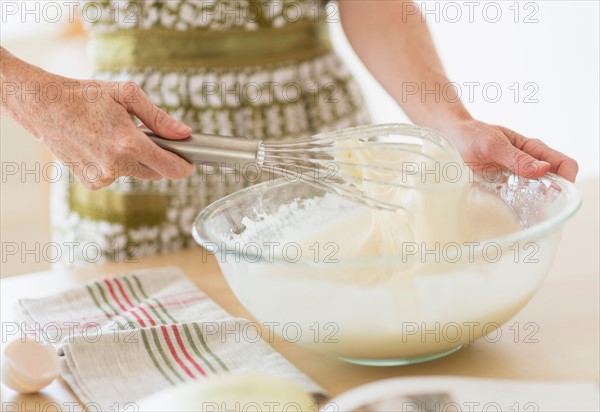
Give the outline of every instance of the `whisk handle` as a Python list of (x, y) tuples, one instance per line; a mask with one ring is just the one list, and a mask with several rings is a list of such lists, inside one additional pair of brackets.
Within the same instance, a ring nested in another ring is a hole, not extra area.
[(257, 140), (250, 140), (239, 138), (195, 133), (183, 140), (174, 140), (164, 139), (149, 129), (140, 128), (153, 142), (162, 148), (178, 155), (191, 163), (200, 164), (215, 164), (226, 167), (234, 167), (246, 164), (258, 163), (261, 166), (262, 160), (260, 155), (261, 151), (262, 142)]

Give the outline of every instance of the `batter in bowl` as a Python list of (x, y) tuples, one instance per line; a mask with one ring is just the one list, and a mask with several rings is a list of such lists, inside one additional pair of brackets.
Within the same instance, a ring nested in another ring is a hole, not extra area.
[[(345, 164), (351, 162), (368, 166), (361, 169), (342, 167), (342, 171), (356, 178), (367, 196), (392, 204), (404, 206), (396, 211), (373, 209), (362, 209), (360, 213), (338, 222), (309, 237), (323, 241), (328, 239), (344, 244), (344, 249), (356, 256), (399, 256), (405, 251), (407, 242), (428, 246), (453, 242), (473, 242), (506, 234), (518, 230), (519, 226), (510, 209), (498, 198), (489, 194), (470, 190), (473, 177), (471, 170), (465, 165), (458, 151), (443, 139), (441, 143), (426, 141), (421, 145), (402, 144), (403, 150), (349, 150), (338, 157)], [(339, 145), (356, 146), (356, 141), (345, 141)], [(378, 181), (389, 183), (383, 186), (373, 182)], [(398, 186), (389, 186), (390, 181)], [(336, 233), (345, 233), (340, 238)], [(399, 170), (395, 174), (388, 170)], [(350, 231), (354, 236), (346, 236)]]
[[(426, 144), (420, 150), (428, 157), (409, 151), (373, 153), (359, 150), (345, 153), (353, 161), (381, 166), (390, 165), (403, 168), (408, 173), (394, 175), (398, 183), (410, 186), (384, 187), (368, 182), (367, 178), (382, 178), (380, 170), (343, 170), (358, 178), (364, 178), (363, 187), (369, 195), (403, 205), (401, 209), (393, 211), (354, 206), (337, 208), (342, 201), (332, 194), (283, 206), (275, 213), (256, 219), (244, 218), (245, 231), (232, 239), (243, 244), (257, 238), (278, 242), (277, 257), (291, 243), (298, 243), (304, 258), (298, 262), (282, 258), (269, 263), (261, 261), (240, 266), (232, 263), (231, 270), (223, 270), (236, 295), (255, 317), (274, 326), (274, 331), (291, 340), (322, 351), (367, 363), (398, 364), (439, 356), (492, 332), (522, 307), (544, 277), (527, 275), (531, 266), (516, 265), (512, 256), (504, 255), (492, 264), (488, 258), (496, 251), (495, 247), (487, 249), (488, 240), (522, 229), (511, 209), (498, 195), (475, 188), (471, 171), (463, 163), (457, 151)], [(322, 254), (317, 258), (312, 253), (316, 247), (335, 246), (329, 260)], [(289, 324), (297, 325), (301, 333), (289, 337)], [(465, 255), (465, 245), (473, 248), (473, 256)], [(297, 223), (281, 224), (292, 219)]]

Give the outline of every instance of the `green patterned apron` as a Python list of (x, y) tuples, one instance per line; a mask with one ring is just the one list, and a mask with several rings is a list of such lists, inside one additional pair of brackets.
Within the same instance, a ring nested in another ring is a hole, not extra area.
[[(199, 132), (248, 137), (269, 141), (306, 137), (317, 133), (368, 123), (368, 117), (358, 87), (329, 43), (324, 2), (312, 0), (145, 0), (123, 1), (88, 1), (82, 12), (90, 33), (89, 54), (95, 70), (93, 78), (114, 81), (134, 81), (146, 92), (154, 103)], [(53, 185), (51, 206), (53, 240), (75, 252), (62, 255), (62, 264), (75, 264), (105, 260), (121, 261), (151, 254), (175, 250), (192, 245), (191, 228), (194, 217), (205, 206), (222, 197), (257, 182), (250, 174), (199, 166), (190, 178), (174, 181), (143, 181), (122, 177), (108, 187), (97, 191), (89, 191), (64, 172), (62, 181)]]

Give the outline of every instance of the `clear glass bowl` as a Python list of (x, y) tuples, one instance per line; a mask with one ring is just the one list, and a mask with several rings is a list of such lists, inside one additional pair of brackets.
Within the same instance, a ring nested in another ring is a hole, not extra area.
[[(435, 359), (456, 351), (462, 346), (487, 335), (491, 336), (526, 304), (539, 287), (549, 270), (558, 245), (562, 226), (579, 208), (582, 199), (575, 185), (550, 173), (538, 180), (525, 180), (506, 173), (493, 182), (477, 179), (472, 188), (492, 193), (510, 207), (522, 227), (519, 232), (474, 244), (453, 245), (444, 252), (443, 245), (435, 252), (365, 258), (344, 255), (333, 243), (307, 244), (302, 234), (363, 206), (339, 199), (315, 187), (282, 179), (259, 184), (227, 196), (204, 209), (195, 220), (193, 230), (194, 239), (216, 257), (232, 290), (248, 311), (271, 330), (287, 340), (357, 363), (372, 365), (399, 365)], [(415, 265), (420, 265), (421, 270), (409, 271)]]

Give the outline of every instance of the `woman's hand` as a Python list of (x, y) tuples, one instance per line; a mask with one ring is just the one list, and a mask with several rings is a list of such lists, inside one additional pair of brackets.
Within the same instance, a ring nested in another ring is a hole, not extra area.
[(160, 148), (135, 126), (130, 115), (135, 115), (149, 128), (165, 138), (176, 139), (186, 138), (192, 132), (189, 127), (177, 121), (155, 106), (136, 84), (129, 82), (124, 83), (74, 80), (61, 78), (47, 80), (59, 85), (62, 98), (54, 102), (41, 102), (40, 110), (35, 117), (26, 120), (25, 126), (51, 151), (58, 160), (64, 163), (85, 186), (91, 189), (99, 189), (112, 183), (116, 178), (123, 176), (154, 180), (164, 178), (175, 179), (187, 177), (193, 172), (193, 166), (178, 156)]
[(175, 179), (188, 177), (195, 167), (178, 156), (155, 145), (134, 123), (130, 115), (135, 115), (149, 128), (163, 137), (171, 139), (182, 139), (190, 135), (191, 128), (171, 117), (154, 105), (138, 85), (128, 82), (81, 81), (54, 75), (22, 61), (0, 46), (0, 89), (2, 113), (8, 114), (42, 142), (59, 161), (63, 162), (87, 188), (96, 189), (109, 185), (118, 177), (123, 176), (154, 180), (164, 178)]
[(457, 147), (463, 158), (474, 170), (488, 170), (492, 168), (504, 167), (521, 176), (534, 179), (540, 177), (548, 172), (553, 172), (571, 181), (575, 181), (579, 166), (575, 160), (549, 147), (540, 140), (527, 138), (505, 127), (491, 125), (475, 120), (460, 120), (442, 131)]

